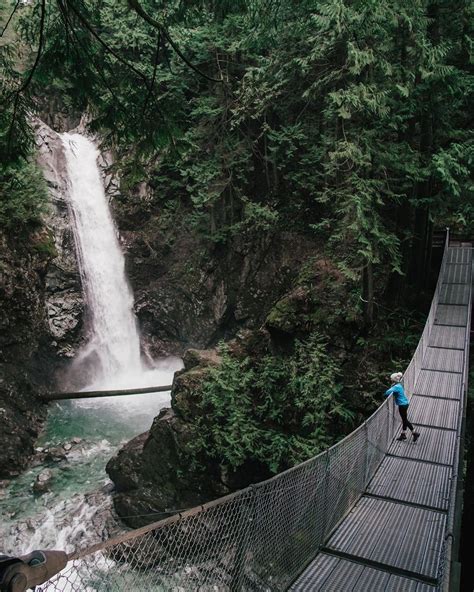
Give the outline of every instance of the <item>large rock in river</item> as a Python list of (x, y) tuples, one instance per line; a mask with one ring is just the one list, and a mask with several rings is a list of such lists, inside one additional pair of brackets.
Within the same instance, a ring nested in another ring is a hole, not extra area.
[(173, 386), (173, 405), (176, 410), (164, 408), (155, 419), (150, 431), (138, 436), (126, 444), (107, 465), (107, 471), (115, 486), (114, 504), (117, 511), (128, 525), (136, 527), (158, 520), (181, 509), (192, 507), (229, 492), (229, 488), (219, 479), (219, 466), (209, 466), (202, 468), (190, 467), (189, 456), (186, 451), (193, 435), (184, 417), (192, 412), (194, 387), (204, 379), (210, 365), (218, 363), (218, 357), (215, 351), (203, 351), (191, 350), (185, 357), (185, 370), (177, 373)]

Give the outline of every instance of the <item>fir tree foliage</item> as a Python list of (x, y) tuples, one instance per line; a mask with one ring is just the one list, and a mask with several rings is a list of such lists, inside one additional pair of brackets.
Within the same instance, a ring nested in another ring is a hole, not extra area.
[(193, 437), (189, 445), (194, 463), (214, 461), (232, 470), (240, 469), (250, 457), (273, 473), (286, 469), (327, 448), (350, 422), (352, 415), (342, 400), (338, 367), (327, 351), (327, 345), (321, 335), (315, 332), (305, 340), (296, 342), (294, 352), (286, 357), (265, 356), (259, 361), (238, 358), (222, 346), (221, 351), (222, 361), (219, 366), (211, 369), (199, 392), (199, 411), (192, 420)]
[(18, 158), (16, 161), (2, 166), (0, 170), (0, 228), (14, 234), (19, 234), (33, 229), (42, 224), (39, 216), (46, 210), (47, 188), (41, 170), (33, 163)]
[(361, 294), (370, 303), (378, 270), (390, 269), (410, 280), (423, 276), (429, 255), (429, 240), (433, 225), (452, 221), (468, 228), (470, 221), (472, 142), (469, 114), (472, 80), (470, 53), (472, 8), (467, 1), (421, 0), (414, 3), (330, 0), (269, 2), (265, 0), (166, 2), (155, 0), (130, 1), (58, 0), (22, 8), (19, 31), (23, 45), (31, 48), (29, 66), (1, 63), (9, 93), (19, 88), (15, 114), (9, 109), (2, 124), (3, 142), (23, 144), (25, 115), (36, 99), (60, 95), (67, 109), (88, 110), (91, 129), (100, 131), (123, 159), (131, 149), (146, 177), (154, 175), (176, 188), (172, 195), (190, 209), (189, 221), (214, 240), (221, 241), (254, 226), (268, 229), (290, 224), (305, 232), (325, 231), (341, 269), (361, 285)]
[[(2, 20), (2, 35), (0, 39), (0, 102), (2, 107), (0, 111), (0, 229), (18, 237), (25, 235), (41, 224), (41, 215), (44, 211), (47, 196), (45, 183), (41, 172), (34, 163), (33, 149), (34, 145), (32, 132), (28, 120), (31, 109), (31, 101), (26, 93), (29, 78), (32, 74), (32, 69), (26, 66), (21, 45), (17, 37), (10, 32), (9, 27), (13, 27), (17, 20), (16, 10), (12, 10), (11, 3), (4, 2), (0, 4), (0, 16)], [(34, 7), (32, 17), (40, 19), (38, 7)]]

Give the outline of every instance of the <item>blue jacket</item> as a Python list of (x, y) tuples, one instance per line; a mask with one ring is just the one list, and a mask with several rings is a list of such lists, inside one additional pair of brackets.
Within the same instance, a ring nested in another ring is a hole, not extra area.
[(393, 394), (395, 401), (396, 405), (399, 406), (404, 405), (408, 405), (409, 401), (406, 395), (403, 387), (401, 383), (397, 383), (390, 388), (385, 392), (385, 396), (389, 396)]

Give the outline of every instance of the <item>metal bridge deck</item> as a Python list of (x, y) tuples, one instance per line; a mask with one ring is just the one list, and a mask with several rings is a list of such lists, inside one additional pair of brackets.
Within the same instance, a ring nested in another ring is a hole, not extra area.
[(465, 361), (465, 346), (472, 277), (472, 249), (468, 247), (451, 247), (448, 252), (448, 263), (445, 268), (434, 324), (409, 408), (409, 418), (421, 434), (418, 442), (393, 440), (385, 457), (363, 496), (332, 534), (325, 546), (290, 588), (291, 592), (367, 592), (434, 592), (439, 589), (440, 560), (446, 524), (451, 482), (456, 468), (456, 441), (460, 428), (463, 401), (462, 377)]

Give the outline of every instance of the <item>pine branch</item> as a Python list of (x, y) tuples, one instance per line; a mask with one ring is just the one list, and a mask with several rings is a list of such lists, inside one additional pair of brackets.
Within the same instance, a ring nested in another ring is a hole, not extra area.
[[(84, 51), (87, 58), (111, 96), (117, 104), (120, 110), (127, 116), (128, 112), (127, 109), (109, 84), (104, 71), (98, 64), (94, 58), (94, 56), (87, 46), (82, 43), (75, 30), (73, 24), (69, 18), (67, 11), (66, 4), (67, 0), (58, 0), (58, 4), (67, 29), (70, 29), (76, 42), (73, 44), (76, 49), (79, 60), (81, 57), (77, 48), (80, 48)], [(154, 93), (154, 84), (155, 82), (157, 63), (151, 84), (148, 87), (147, 100), (148, 102), (150, 98)], [(163, 120), (166, 120), (161, 110), (157, 106), (156, 110)]]
[(95, 31), (88, 21), (76, 8), (71, 0), (66, 0), (67, 4), (82, 24), (108, 53), (112, 54), (118, 61), (127, 67), (139, 77), (141, 78), (148, 89), (150, 89), (150, 83), (147, 77), (119, 54), (103, 40), (99, 34)]
[(105, 87), (109, 92), (111, 96), (118, 105), (121, 110), (125, 113), (127, 112), (124, 106), (110, 87), (106, 79), (104, 72), (99, 68), (87, 46), (83, 45), (74, 28), (74, 27), (69, 18), (66, 7), (63, 0), (58, 0), (58, 5), (65, 24), (66, 30), (69, 36), (69, 30), (75, 40), (72, 44), (80, 61), (83, 59), (79, 51), (80, 48), (85, 52), (85, 56), (90, 62), (92, 66), (102, 81)]
[(34, 63), (25, 81), (18, 89), (14, 91), (15, 95), (12, 118), (9, 129), (7, 144), (7, 149), (10, 150), (13, 131), (17, 114), (20, 98), (23, 92), (26, 91), (31, 82), (40, 60), (44, 44), (44, 35), (46, 12), (46, 0), (41, 0), (41, 6), (40, 29), (39, 40), (38, 47)]
[(150, 98), (155, 84), (158, 65), (159, 52), (161, 43), (161, 31), (158, 31), (157, 43), (156, 48), (154, 60), (154, 65), (152, 78), (151, 85), (150, 89), (149, 89), (144, 102), (142, 112), (142, 116), (144, 116)]
[(129, 5), (138, 15), (152, 26), (160, 31), (165, 39), (166, 39), (175, 52), (186, 65), (201, 76), (210, 81), (215, 82), (223, 82), (223, 79), (216, 79), (209, 76), (203, 72), (188, 60), (173, 41), (163, 25), (146, 13), (140, 4), (138, 0), (128, 0)]

